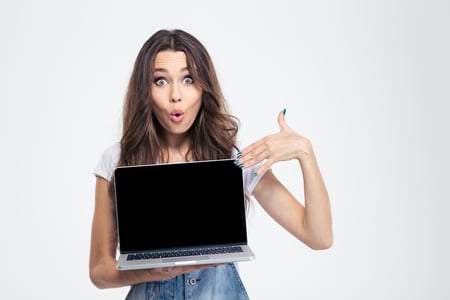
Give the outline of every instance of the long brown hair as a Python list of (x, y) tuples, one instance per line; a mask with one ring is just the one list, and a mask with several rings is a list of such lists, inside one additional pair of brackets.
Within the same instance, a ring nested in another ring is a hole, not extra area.
[(164, 162), (164, 153), (167, 148), (161, 133), (163, 130), (153, 112), (153, 100), (151, 96), (151, 87), (155, 58), (158, 53), (165, 50), (182, 51), (186, 56), (188, 69), (195, 83), (202, 88), (202, 105), (194, 123), (187, 133), (190, 144), (186, 159), (198, 160), (221, 159), (231, 158), (234, 149), (238, 149), (236, 145), (236, 141), (239, 124), (239, 120), (228, 112), (228, 107), (221, 90), (213, 63), (205, 47), (192, 35), (182, 30), (176, 29), (174, 30), (161, 30), (152, 35), (143, 45), (136, 59), (130, 80), (125, 100), (123, 112), (123, 125), (119, 166), (128, 165), (150, 164), (158, 162)]

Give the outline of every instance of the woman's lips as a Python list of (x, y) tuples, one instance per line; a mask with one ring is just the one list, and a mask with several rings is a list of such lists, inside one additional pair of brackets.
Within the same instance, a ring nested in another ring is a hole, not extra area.
[(184, 118), (184, 112), (181, 110), (175, 110), (170, 113), (170, 118), (173, 122), (178, 123), (182, 122)]

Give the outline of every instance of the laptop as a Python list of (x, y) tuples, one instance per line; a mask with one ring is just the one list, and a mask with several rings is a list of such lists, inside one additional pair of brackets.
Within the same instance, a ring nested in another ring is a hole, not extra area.
[(115, 195), (119, 246), (119, 254), (116, 267), (119, 270), (131, 270), (189, 265), (229, 263), (254, 259), (254, 253), (247, 243), (247, 232), (242, 169), (236, 166), (233, 159), (223, 159), (192, 162), (131, 166), (117, 167), (114, 172)]

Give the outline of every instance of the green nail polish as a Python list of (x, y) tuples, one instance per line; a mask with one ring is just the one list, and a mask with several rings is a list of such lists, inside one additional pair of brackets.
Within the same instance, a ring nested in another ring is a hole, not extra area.
[(255, 177), (258, 175), (255, 171), (253, 174), (254, 178)]
[(284, 108), (282, 112), (284, 116), (286, 113), (286, 108)]
[(242, 156), (242, 152), (238, 152), (236, 157), (239, 158)]
[(239, 160), (236, 159), (234, 162), (235, 165), (239, 165)]

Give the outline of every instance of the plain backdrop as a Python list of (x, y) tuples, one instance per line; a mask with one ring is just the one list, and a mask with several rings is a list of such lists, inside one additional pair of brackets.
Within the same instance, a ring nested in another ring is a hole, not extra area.
[[(88, 279), (88, 262), (95, 179), (92, 172), (104, 149), (119, 139), (122, 103), (134, 60), (142, 44), (159, 28), (181, 28), (195, 35), (208, 49), (214, 61), (224, 92), (232, 111), (241, 121), (240, 142), (246, 144), (278, 131), (277, 114), (285, 107), (288, 125), (312, 141), (330, 194), (333, 212), (334, 246), (326, 251), (313, 251), (295, 239), (269, 218), (255, 202), (249, 217), (249, 239), (256, 254), (256, 260), (239, 264), (241, 275), (252, 299), (449, 299), (450, 295), (450, 183), (450, 1), (353, 0), (335, 1), (111, 1), (3, 0), (0, 4), (0, 123), (1, 127), (0, 234), (1, 250), (0, 299), (124, 299), (128, 288), (97, 290)], [(297, 162), (283, 162), (273, 167), (275, 173), (302, 202), (302, 181)]]

